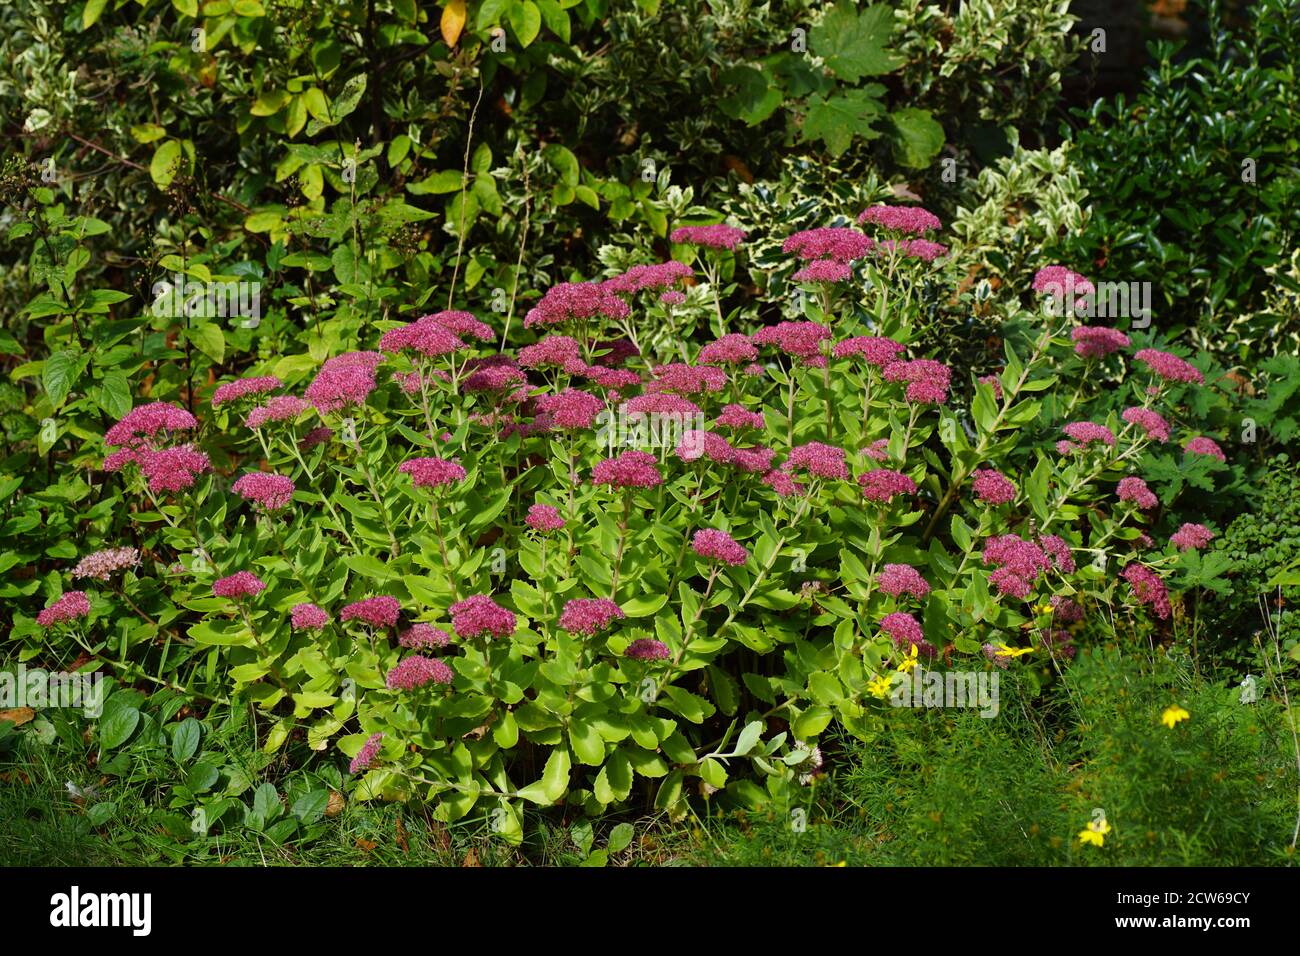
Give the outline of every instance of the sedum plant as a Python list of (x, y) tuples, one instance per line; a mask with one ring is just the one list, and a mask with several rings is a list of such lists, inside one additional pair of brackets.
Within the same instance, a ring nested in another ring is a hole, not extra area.
[[(1087, 321), (1091, 282), (1060, 265), (1040, 269), (1029, 288), (1002, 287), (995, 302), (1010, 328), (1003, 370), (965, 385), (973, 400), (957, 408), (953, 384), (969, 373), (915, 347), (931, 287), (950, 282), (939, 218), (919, 207), (876, 205), (776, 239), (801, 315), (777, 319), (760, 304), (726, 315), (706, 291), (746, 262), (760, 230), (723, 223), (681, 226), (670, 237), (689, 259), (631, 266), (610, 278), (554, 284), (513, 328), (500, 332), (468, 312), (449, 310), (376, 323), (359, 350), (283, 363), (284, 378), (261, 371), (215, 385), (194, 413), (165, 401), (137, 404), (103, 433), (100, 478), (122, 489), (121, 541), (81, 558), (35, 620), (16, 613), (14, 637), (57, 654), (114, 667), (123, 675), (249, 702), (263, 715), (267, 751), (302, 733), (313, 750), (342, 752), (360, 798), (431, 800), (443, 821), (483, 812), (506, 840), (521, 839), (523, 805), (569, 803), (592, 813), (640, 799), (679, 816), (693, 793), (750, 806), (798, 804), (827, 762), (818, 742), (833, 724), (866, 739), (882, 724), (897, 674), (1023, 668), (1028, 681), (1067, 667), (1080, 638), (1177, 640), (1181, 582), (1206, 583), (1186, 571), (1214, 532), (1186, 523), (1169, 538), (1144, 517), (1158, 502), (1141, 477), (1146, 449), (1167, 444), (1220, 466), (1225, 456), (1211, 437), (1179, 431), (1188, 396), (1207, 386), (1194, 364)], [(714, 335), (655, 358), (634, 344), (679, 309), (701, 309)], [(1121, 381), (1127, 406), (1096, 421), (1084, 415), (1105, 371)]]

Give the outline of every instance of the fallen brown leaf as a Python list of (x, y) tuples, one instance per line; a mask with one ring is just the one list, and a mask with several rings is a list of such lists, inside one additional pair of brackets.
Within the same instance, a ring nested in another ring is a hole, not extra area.
[(21, 707), (4, 710), (0, 710), (0, 721), (9, 721), (13, 723), (17, 726), (21, 726), (29, 722), (34, 719), (35, 713), (34, 709), (27, 707)]
[(346, 800), (339, 792), (330, 790), (325, 816), (330, 817), (337, 816), (344, 808), (346, 804)]

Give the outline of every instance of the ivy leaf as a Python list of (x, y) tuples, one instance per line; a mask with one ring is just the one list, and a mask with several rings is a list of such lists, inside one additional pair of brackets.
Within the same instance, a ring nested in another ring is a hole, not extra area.
[(855, 83), (863, 77), (885, 74), (902, 65), (902, 59), (886, 49), (893, 32), (893, 12), (885, 5), (870, 6), (859, 14), (854, 3), (849, 0), (841, 0), (810, 33), (810, 45), (813, 52), (824, 59), (827, 67), (840, 79)]
[(803, 124), (803, 140), (808, 141), (821, 138), (832, 155), (838, 157), (846, 151), (855, 135), (865, 139), (876, 139), (880, 134), (872, 125), (886, 113), (878, 97), (886, 91), (876, 83), (859, 89), (851, 89), (827, 98), (816, 95), (809, 98)]
[(891, 112), (890, 117), (896, 136), (895, 145), (900, 163), (914, 169), (926, 168), (944, 144), (944, 130), (927, 109), (906, 108)]

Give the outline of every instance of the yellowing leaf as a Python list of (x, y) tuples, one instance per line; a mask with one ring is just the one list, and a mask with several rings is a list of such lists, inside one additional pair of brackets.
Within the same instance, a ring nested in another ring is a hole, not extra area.
[(442, 37), (449, 47), (454, 47), (457, 43), (467, 20), (467, 10), (465, 0), (451, 0), (443, 10), (440, 22), (440, 30)]
[(31, 721), (35, 715), (35, 711), (29, 707), (20, 707), (6, 710), (0, 710), (0, 721), (8, 721), (20, 726)]

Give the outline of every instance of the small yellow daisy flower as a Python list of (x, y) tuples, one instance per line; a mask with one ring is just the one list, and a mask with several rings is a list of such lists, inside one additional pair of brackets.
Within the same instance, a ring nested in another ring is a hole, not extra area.
[(1000, 654), (1004, 656), (1017, 657), (1032, 653), (1033, 647), (1019, 648), (1013, 648), (1004, 643), (997, 644)]
[(1078, 838), (1082, 844), (1091, 844), (1100, 847), (1104, 845), (1104, 837), (1112, 831), (1108, 822), (1103, 818), (1088, 823), (1087, 827), (1078, 834)]
[(918, 666), (918, 648), (914, 643), (910, 649), (910, 654), (898, 665), (897, 670), (900, 673), (909, 673)]
[(1190, 713), (1180, 706), (1173, 705), (1165, 709), (1161, 717), (1161, 722), (1167, 727), (1171, 729), (1175, 727), (1179, 722), (1190, 719)]
[(883, 699), (888, 696), (892, 683), (891, 679), (882, 675), (878, 675), (868, 683), (868, 689), (875, 697)]

